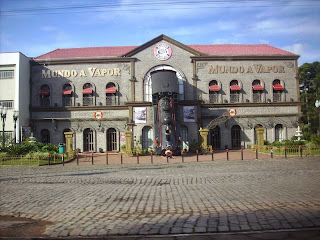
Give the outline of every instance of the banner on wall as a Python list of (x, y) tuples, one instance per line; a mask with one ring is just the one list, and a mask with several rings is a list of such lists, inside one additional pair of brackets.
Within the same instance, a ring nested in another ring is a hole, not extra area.
[(135, 113), (135, 123), (146, 123), (147, 121), (147, 108), (145, 107), (136, 107), (134, 111)]
[(21, 137), (22, 139), (20, 140), (24, 141), (28, 138), (31, 137), (31, 127), (27, 126), (21, 126)]
[(183, 112), (184, 118), (184, 122), (195, 122), (196, 120), (196, 111), (195, 106), (183, 106)]

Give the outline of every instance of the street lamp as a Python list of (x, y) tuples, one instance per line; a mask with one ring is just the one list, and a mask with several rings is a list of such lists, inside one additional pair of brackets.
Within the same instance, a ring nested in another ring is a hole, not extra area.
[(320, 109), (320, 100), (316, 100), (315, 105), (316, 109), (317, 108), (319, 112), (319, 130), (318, 129), (319, 132), (318, 133), (320, 136), (320, 111), (319, 111)]
[(19, 111), (17, 110), (13, 110), (13, 114), (14, 126), (14, 144), (16, 144), (16, 123), (19, 115)]
[(0, 109), (1, 117), (3, 129), (2, 132), (2, 146), (4, 149), (5, 145), (5, 123), (7, 111), (7, 107), (3, 107), (1, 104)]

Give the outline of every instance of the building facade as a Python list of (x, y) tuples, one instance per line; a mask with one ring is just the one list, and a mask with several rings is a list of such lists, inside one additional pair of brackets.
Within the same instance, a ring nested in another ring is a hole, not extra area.
[(176, 118), (180, 125), (181, 144), (184, 150), (199, 141), (199, 129), (209, 128), (208, 143), (215, 149), (236, 149), (256, 142), (255, 128), (265, 128), (264, 139), (272, 142), (292, 138), (296, 133), (300, 108), (297, 55), (268, 45), (185, 45), (164, 35), (162, 35), (140, 46), (114, 47), (101, 47), (66, 49), (58, 49), (33, 59), (31, 70), (31, 100), (30, 123), (35, 136), (40, 141), (55, 144), (64, 142), (64, 132), (70, 131), (74, 132), (73, 147), (82, 151), (104, 152), (109, 151), (118, 151), (125, 142), (125, 131), (133, 131), (133, 145), (147, 150), (155, 147), (154, 118), (154, 110), (152, 104), (152, 73), (160, 71), (175, 71), (177, 77), (179, 93), (177, 98), (178, 106)]
[[(29, 93), (30, 85), (30, 61), (28, 57), (19, 52), (14, 52), (12, 53), (0, 53), (0, 105), (7, 108), (7, 113), (5, 123), (5, 133), (7, 141), (11, 143), (15, 139), (14, 135), (16, 135), (16, 141), (18, 142), (22, 136), (22, 131), (28, 131), (29, 127), (29, 111), (30, 97)], [(14, 123), (13, 114), (14, 110), (18, 111), (19, 115), (16, 122), (16, 134), (14, 131)], [(0, 135), (2, 135), (2, 125)]]

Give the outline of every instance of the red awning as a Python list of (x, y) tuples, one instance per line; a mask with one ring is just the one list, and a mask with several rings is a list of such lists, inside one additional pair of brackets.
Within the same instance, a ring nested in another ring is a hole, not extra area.
[(262, 85), (258, 84), (252, 86), (253, 90), (258, 90), (263, 91), (264, 89)]
[(220, 91), (220, 89), (219, 85), (213, 85), (209, 86), (209, 91)]
[(72, 90), (70, 89), (65, 89), (67, 90), (63, 90), (62, 93), (64, 95), (71, 95), (72, 94)]
[(274, 90), (284, 90), (284, 87), (280, 84), (274, 84), (273, 87)]
[(111, 88), (106, 88), (105, 92), (108, 93), (116, 93), (116, 87), (109, 87)]
[(231, 85), (230, 88), (231, 91), (240, 91), (241, 89), (242, 88), (238, 85)]
[(50, 95), (50, 90), (46, 89), (48, 90), (40, 90), (39, 93), (41, 95)]
[(92, 88), (86, 88), (82, 90), (82, 93), (85, 94), (92, 94), (93, 90)]

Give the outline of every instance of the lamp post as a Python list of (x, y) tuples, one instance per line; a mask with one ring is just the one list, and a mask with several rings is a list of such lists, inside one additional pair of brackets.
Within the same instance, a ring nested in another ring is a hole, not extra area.
[(17, 141), (16, 136), (16, 123), (19, 115), (19, 111), (17, 110), (13, 110), (13, 114), (14, 126), (14, 144), (16, 144), (16, 139)]
[(320, 136), (320, 100), (316, 100), (315, 105), (316, 109), (317, 108), (319, 112), (319, 128), (318, 133)]
[(2, 123), (3, 128), (2, 133), (2, 146), (4, 149), (5, 145), (5, 123), (7, 112), (7, 107), (0, 106), (0, 110)]

